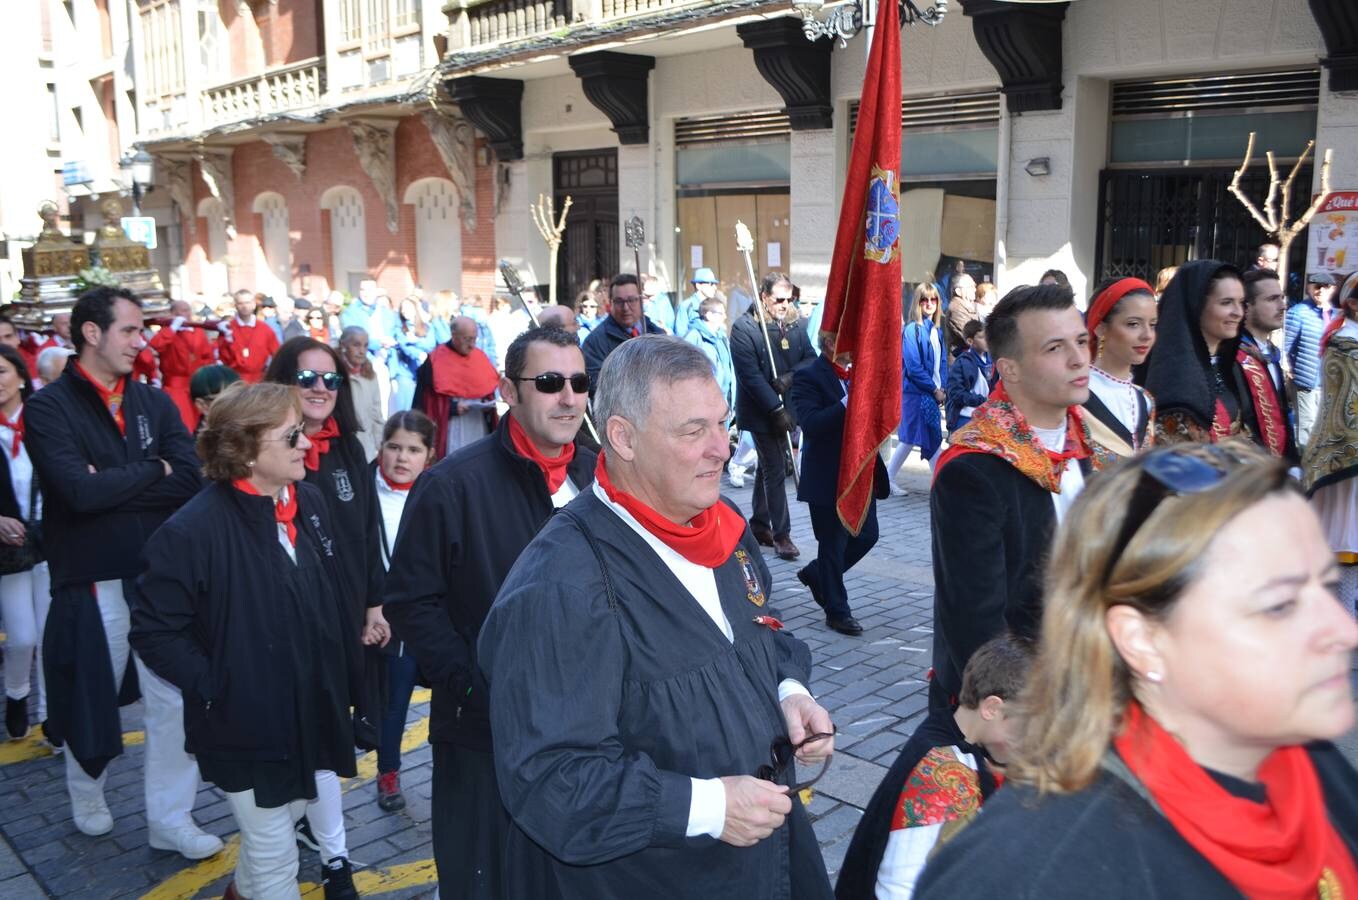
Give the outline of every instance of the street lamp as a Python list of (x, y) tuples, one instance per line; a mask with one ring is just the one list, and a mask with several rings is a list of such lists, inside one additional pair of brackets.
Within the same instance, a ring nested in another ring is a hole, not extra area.
[[(803, 21), (803, 31), (807, 40), (814, 41), (822, 37), (837, 38), (843, 47), (867, 25), (872, 25), (879, 0), (793, 0), (793, 10)], [(932, 26), (940, 25), (948, 10), (948, 0), (936, 0), (922, 8), (913, 0), (893, 0), (898, 3), (901, 26), (912, 25), (920, 22)], [(824, 22), (817, 18), (816, 13), (829, 10)]]
[(140, 203), (143, 195), (154, 188), (154, 159), (145, 149), (140, 149), (135, 155), (129, 154), (120, 161), (120, 167), (125, 183), (129, 185), (133, 202), (133, 216), (141, 216)]

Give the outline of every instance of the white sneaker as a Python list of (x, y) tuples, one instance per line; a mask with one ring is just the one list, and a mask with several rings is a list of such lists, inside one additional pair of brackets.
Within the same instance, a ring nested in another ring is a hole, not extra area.
[(148, 827), (148, 840), (151, 847), (155, 849), (176, 851), (186, 858), (192, 860), (198, 860), (210, 857), (221, 851), (224, 846), (223, 842), (217, 837), (200, 829), (194, 824), (174, 828), (164, 829), (153, 827)]
[(76, 800), (72, 799), (72, 810), (73, 820), (79, 831), (88, 836), (101, 836), (111, 832), (114, 821), (103, 797), (101, 796)]
[(907, 491), (903, 488), (899, 486), (893, 481), (889, 482), (890, 496), (895, 497), (902, 497), (907, 495)]

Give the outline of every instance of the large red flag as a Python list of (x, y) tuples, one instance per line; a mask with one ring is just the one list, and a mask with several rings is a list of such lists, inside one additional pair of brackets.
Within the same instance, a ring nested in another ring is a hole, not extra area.
[(900, 421), (902, 392), (899, 173), (901, 162), (901, 69), (899, 13), (895, 0), (878, 3), (878, 15), (866, 71), (829, 277), (821, 333), (822, 346), (834, 341), (836, 363), (852, 370), (838, 481), (837, 512), (844, 525), (855, 535), (862, 529), (873, 494), (874, 456)]

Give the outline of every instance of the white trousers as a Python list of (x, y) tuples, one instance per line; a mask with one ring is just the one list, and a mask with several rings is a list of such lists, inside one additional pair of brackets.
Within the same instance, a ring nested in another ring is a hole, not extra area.
[(236, 891), (241, 897), (253, 900), (293, 900), (300, 897), (298, 884), (299, 856), (293, 827), (306, 811), (306, 801), (298, 800), (276, 808), (261, 808), (256, 805), (254, 790), (241, 792), (224, 792), (240, 833), (240, 847), (234, 878)]
[(318, 854), (323, 865), (336, 857), (348, 858), (340, 778), (332, 771), (320, 770), (315, 772), (317, 798), (307, 805), (306, 812), (311, 829), (319, 847)]
[[(144, 724), (144, 789), (147, 823), (150, 828), (169, 829), (194, 825), (191, 815), (199, 785), (199, 773), (196, 761), (184, 751), (183, 706), (180, 692), (145, 666), (139, 658), (135, 658), (142, 696)], [(116, 686), (120, 686), (130, 651), (128, 639), (130, 616), (120, 580), (96, 582), (95, 593), (108, 644)], [(91, 778), (67, 751), (65, 759), (68, 792), (73, 803), (81, 799), (102, 797), (107, 768), (98, 779)]]
[(39, 722), (46, 719), (46, 695), (41, 656), (42, 636), (51, 601), (49, 564), (42, 562), (30, 571), (0, 576), (0, 613), (3, 617), (6, 633), (4, 648), (4, 670), (5, 692), (8, 698), (18, 700), (27, 697), (31, 691), (31, 672), (36, 654), (37, 661)]

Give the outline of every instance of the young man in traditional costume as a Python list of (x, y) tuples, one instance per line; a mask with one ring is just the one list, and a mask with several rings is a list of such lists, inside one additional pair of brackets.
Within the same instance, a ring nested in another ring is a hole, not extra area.
[(1095, 466), (1089, 436), (1080, 407), (1089, 395), (1089, 334), (1069, 288), (1053, 285), (1015, 288), (998, 303), (985, 326), (1001, 383), (965, 426), (953, 434), (936, 467), (931, 494), (932, 555), (935, 584), (933, 670), (930, 688), (930, 707), (956, 707), (964, 665), (978, 647), (1007, 630), (1024, 638), (1035, 638), (1041, 618), (1041, 569), (1058, 522)]

